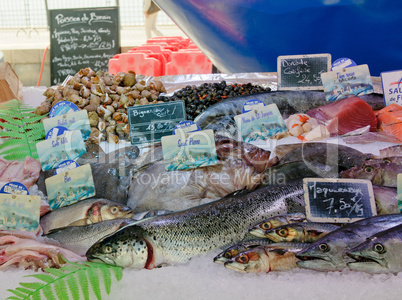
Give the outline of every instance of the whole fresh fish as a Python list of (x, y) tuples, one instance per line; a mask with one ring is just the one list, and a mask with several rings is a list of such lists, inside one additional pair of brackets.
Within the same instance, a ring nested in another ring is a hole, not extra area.
[(86, 251), (96, 242), (102, 238), (106, 236), (115, 232), (121, 228), (125, 226), (136, 222), (135, 220), (129, 219), (114, 219), (112, 220), (102, 221), (97, 223), (81, 226), (70, 226), (52, 230), (45, 236), (46, 238), (57, 241), (60, 246), (73, 252), (79, 255), (85, 255)]
[(141, 268), (151, 269), (160, 265), (184, 262), (197, 255), (207, 253), (241, 241), (247, 233), (250, 226), (270, 217), (287, 213), (304, 212), (304, 195), (302, 181), (296, 181), (283, 186), (273, 186), (250, 192), (243, 190), (229, 195), (219, 200), (183, 211), (147, 219), (123, 228), (115, 233), (101, 240), (91, 247), (86, 254), (88, 259), (92, 261), (102, 261), (108, 264), (124, 267)]
[[(212, 129), (217, 133), (226, 135), (238, 140), (241, 140), (234, 120), (234, 116), (241, 114), (244, 105), (248, 100), (257, 99), (261, 101), (266, 105), (272, 104), (276, 104), (284, 119), (293, 114), (306, 112), (311, 109), (328, 104), (324, 92), (312, 91), (279, 91), (236, 97), (221, 101), (214, 105), (208, 108), (194, 120), (203, 130), (208, 129)], [(382, 95), (372, 94), (360, 97), (364, 100), (375, 110), (383, 108), (384, 104)]]
[(381, 163), (365, 163), (360, 166), (356, 166), (349, 169), (341, 172), (341, 176), (344, 178), (365, 179), (369, 180), (375, 185), (390, 187), (397, 187), (397, 175), (402, 172), (402, 166), (395, 163), (388, 163), (385, 162)]
[[(310, 243), (314, 242), (320, 238), (333, 231), (339, 228), (341, 226), (326, 223), (310, 222), (302, 222), (298, 223), (283, 225), (273, 229), (266, 230), (263, 237), (269, 239), (275, 243), (287, 242), (298, 243)], [(249, 234), (254, 234), (251, 230)]]
[(375, 198), (377, 213), (379, 215), (399, 213), (398, 204), (397, 193), (397, 189), (395, 188), (386, 187), (373, 185), (373, 190)]
[(301, 268), (311, 269), (319, 271), (336, 271), (342, 270), (347, 267), (347, 263), (351, 261), (350, 257), (345, 253), (362, 243), (369, 237), (381, 231), (383, 231), (395, 226), (402, 224), (402, 214), (393, 214), (389, 215), (376, 216), (357, 221), (346, 225), (324, 236), (297, 254), (297, 257), (302, 260), (296, 264)]
[(226, 249), (213, 258), (215, 263), (223, 264), (229, 260), (230, 259), (238, 255), (239, 255), (239, 253), (244, 251), (255, 247), (268, 245), (273, 243), (270, 240), (266, 239), (253, 239), (249, 240), (244, 240), (239, 243), (232, 246)]
[[(87, 152), (76, 160), (79, 166), (89, 163), (91, 167), (96, 193), (95, 198), (103, 198), (124, 204), (127, 204), (128, 193), (128, 189), (130, 185), (130, 171), (135, 165), (135, 158), (137, 158), (140, 150), (135, 146), (131, 146), (120, 149), (107, 154), (102, 149), (99, 145), (91, 144), (87, 148)], [(40, 190), (46, 195), (45, 179), (55, 175), (55, 170), (53, 169), (41, 173), (37, 183)]]
[(380, 150), (380, 157), (385, 157), (398, 156), (402, 156), (402, 145), (400, 144), (398, 145), (396, 145), (385, 148)]
[(283, 271), (297, 268), (297, 261), (296, 254), (309, 244), (281, 243), (262, 246), (260, 246), (245, 250), (223, 264), (227, 268), (244, 273), (254, 273), (263, 272), (267, 273), (273, 271)]
[[(331, 143), (311, 142), (309, 143), (303, 143), (298, 147), (287, 153), (279, 162), (280, 165), (290, 162), (300, 161), (305, 163), (308, 168), (309, 168), (318, 175), (325, 177), (330, 175), (337, 178), (339, 171), (349, 169), (357, 165), (359, 165), (366, 160), (373, 158), (373, 154), (363, 153), (350, 147)], [(323, 166), (327, 166), (328, 169), (322, 170)]]
[(370, 273), (398, 273), (402, 271), (402, 225), (400, 225), (378, 233), (370, 237), (363, 243), (347, 252), (347, 254), (357, 261), (348, 263), (349, 268), (356, 271), (362, 271)]
[(263, 176), (263, 171), (270, 167), (270, 152), (247, 143), (238, 142), (222, 136), (215, 136), (215, 142), (218, 159), (217, 165), (194, 169), (171, 171), (166, 171), (164, 161), (160, 160), (143, 167), (134, 174), (130, 187), (127, 205), (136, 211), (144, 211), (157, 209), (179, 211), (210, 202), (221, 198), (235, 191), (245, 188), (252, 191), (259, 185)]
[(283, 225), (295, 223), (304, 222), (306, 219), (306, 215), (303, 213), (291, 213), (293, 214), (288, 214), (277, 216), (263, 220), (263, 221), (256, 224), (249, 229), (249, 233), (255, 236), (263, 238), (266, 230), (268, 230), (279, 227)]
[(119, 203), (113, 202), (106, 199), (91, 199), (83, 200), (67, 206), (65, 206), (49, 212), (40, 219), (40, 224), (45, 234), (49, 233), (50, 230), (63, 227), (72, 226), (77, 226), (91, 224), (106, 220), (109, 220), (121, 218), (131, 218), (134, 214), (130, 208)]

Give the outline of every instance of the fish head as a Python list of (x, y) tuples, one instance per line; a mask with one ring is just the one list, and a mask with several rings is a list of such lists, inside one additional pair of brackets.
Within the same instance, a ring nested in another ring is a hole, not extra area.
[[(348, 263), (348, 267), (353, 270), (371, 273), (387, 273), (392, 272), (392, 267), (390, 264), (393, 258), (400, 257), (394, 253), (393, 254), (394, 247), (388, 244), (386, 240), (373, 236), (365, 241), (365, 242), (347, 252), (347, 255), (354, 259), (356, 261)], [(397, 241), (400, 243), (400, 240)]]
[(243, 273), (255, 273), (264, 271), (267, 272), (269, 271), (269, 261), (267, 261), (267, 256), (263, 247), (258, 247), (241, 252), (236, 256), (230, 259), (224, 263), (224, 267)]
[(355, 166), (347, 170), (342, 171), (341, 173), (341, 177), (343, 178), (347, 178), (366, 179), (372, 181), (374, 181), (377, 176), (378, 170), (376, 170), (374, 166), (369, 164), (365, 164), (363, 165)]
[(264, 236), (266, 238), (267, 238), (276, 243), (287, 242), (292, 242), (296, 240), (299, 240), (300, 235), (302, 234), (297, 226), (288, 225), (284, 225), (270, 230), (265, 231)]
[(112, 234), (105, 237), (98, 241), (87, 250), (86, 255), (88, 261), (99, 262), (124, 268), (130, 267), (128, 268), (142, 269), (148, 267), (148, 263), (152, 257), (152, 249), (147, 242), (144, 236), (142, 228), (134, 225), (129, 225)]
[(335, 271), (344, 269), (346, 267), (346, 263), (344, 259), (345, 249), (348, 247), (347, 240), (340, 237), (336, 237), (330, 234), (321, 238), (306, 248), (296, 254), (296, 257), (301, 260), (297, 262), (297, 266), (301, 268), (312, 269), (318, 271)]
[(100, 213), (102, 220), (109, 220), (123, 218), (130, 218), (134, 216), (133, 210), (127, 206), (116, 203), (111, 204), (109, 203), (104, 203), (100, 208)]
[(216, 263), (223, 264), (235, 257), (240, 253), (239, 249), (237, 245), (231, 247), (220, 253), (216, 256), (214, 258), (214, 262)]
[(277, 218), (272, 218), (263, 221), (251, 227), (250, 226), (249, 233), (255, 236), (264, 238), (265, 236), (265, 232), (274, 228), (276, 228), (283, 225), (283, 221), (281, 219)]

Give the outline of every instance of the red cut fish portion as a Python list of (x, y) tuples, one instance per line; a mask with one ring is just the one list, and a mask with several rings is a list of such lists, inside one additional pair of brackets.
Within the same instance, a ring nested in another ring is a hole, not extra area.
[(394, 136), (400, 141), (402, 141), (402, 106), (397, 104), (391, 104), (382, 109), (376, 113), (378, 121), (379, 130), (386, 132)]
[(370, 131), (376, 131), (377, 127), (377, 121), (375, 113), (371, 107), (363, 100), (358, 97), (351, 97), (342, 100), (330, 103), (330, 104), (313, 109), (307, 112), (310, 117), (315, 118), (320, 122), (326, 125), (329, 132), (333, 135), (337, 134), (340, 135), (368, 126), (370, 127)]

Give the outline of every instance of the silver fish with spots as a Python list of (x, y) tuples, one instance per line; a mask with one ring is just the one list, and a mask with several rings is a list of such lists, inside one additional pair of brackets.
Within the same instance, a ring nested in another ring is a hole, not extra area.
[(89, 261), (101, 261), (105, 263), (126, 268), (152, 268), (163, 265), (168, 265), (185, 262), (197, 255), (205, 254), (239, 242), (245, 237), (251, 225), (273, 216), (288, 213), (300, 212), (304, 211), (304, 195), (301, 181), (288, 183), (284, 186), (276, 186), (260, 189), (252, 192), (242, 191), (236, 192), (216, 201), (190, 209), (141, 221), (133, 225), (127, 226), (109, 236), (104, 238), (91, 247), (86, 254)]

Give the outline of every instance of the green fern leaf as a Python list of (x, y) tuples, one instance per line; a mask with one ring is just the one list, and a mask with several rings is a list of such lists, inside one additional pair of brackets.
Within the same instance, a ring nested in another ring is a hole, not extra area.
[(5, 130), (10, 131), (21, 133), (21, 131), (23, 131), (22, 127), (11, 123), (4, 123), (0, 125), (5, 129)]
[(29, 295), (31, 292), (31, 290), (21, 287), (17, 287), (16, 290), (20, 292), (26, 294), (24, 295)]
[(81, 290), (83, 294), (85, 300), (89, 300), (89, 285), (87, 275), (87, 273), (81, 272), (79, 272), (78, 275), (78, 281), (80, 282)]
[(53, 275), (57, 277), (61, 277), (65, 275), (65, 271), (64, 273), (61, 269), (51, 268), (46, 268), (45, 271), (48, 272)]
[(109, 269), (103, 268), (99, 268), (99, 270), (102, 274), (104, 286), (107, 294), (109, 295), (110, 293), (112, 281), (111, 277), (111, 273)]
[(28, 275), (23, 277), (33, 277), (47, 283), (50, 283), (54, 281), (54, 276), (47, 274), (36, 274), (32, 275)]
[(90, 268), (89, 268), (87, 270), (89, 281), (94, 292), (98, 300), (101, 300), (101, 294), (99, 278), (96, 269)]
[(5, 299), (8, 300), (20, 300), (24, 298), (20, 298), (15, 296), (11, 296)]
[(7, 147), (16, 145), (20, 144), (20, 141), (17, 139), (10, 139), (8, 140), (7, 140), (1, 144), (0, 145), (0, 149), (6, 148)]
[(115, 267), (111, 268), (111, 270), (114, 274), (117, 281), (120, 281), (122, 279), (123, 275), (123, 269), (121, 268), (120, 268)]
[(20, 297), (20, 299), (24, 299), (26, 295), (23, 293), (17, 290), (12, 290), (8, 289), (7, 291), (8, 291), (12, 293), (18, 297)]
[(66, 280), (69, 290), (71, 293), (73, 300), (78, 300), (80, 299), (79, 288), (77, 281), (75, 277), (68, 277), (68, 279)]
[(67, 288), (66, 283), (63, 281), (58, 280), (54, 282), (54, 287), (56, 292), (57, 298), (55, 299), (62, 300), (69, 300)]
[(35, 300), (43, 300), (43, 298), (41, 294), (41, 290), (38, 290), (36, 291), (30, 295), (30, 299)]
[(22, 282), (19, 284), (23, 287), (28, 288), (26, 289), (36, 290), (41, 288), (45, 285), (43, 284), (38, 282), (30, 283), (26, 283)]

